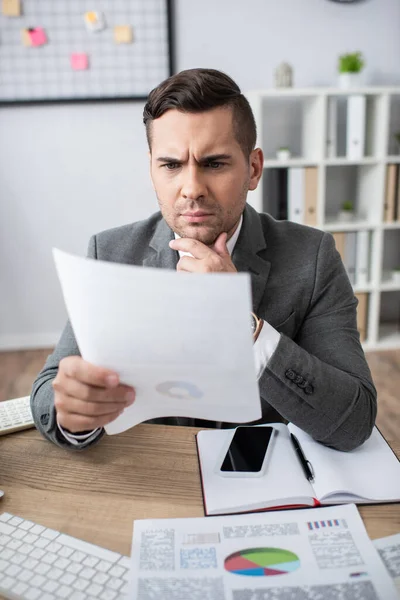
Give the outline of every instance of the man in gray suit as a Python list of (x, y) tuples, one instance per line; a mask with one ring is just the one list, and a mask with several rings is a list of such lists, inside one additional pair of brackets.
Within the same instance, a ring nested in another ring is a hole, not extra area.
[[(285, 221), (277, 221), (267, 214), (259, 214), (246, 204), (247, 192), (257, 187), (263, 168), (263, 153), (256, 147), (256, 127), (250, 106), (232, 79), (216, 70), (192, 69), (170, 77), (151, 92), (144, 110), (144, 121), (148, 138), (151, 176), (161, 211), (144, 221), (103, 232), (91, 238), (88, 255), (95, 259), (190, 272), (250, 272), (252, 283), (255, 339), (254, 350), (264, 422), (286, 419), (292, 421), (320, 442), (342, 450), (350, 450), (364, 442), (371, 433), (376, 418), (376, 393), (360, 342), (356, 324), (356, 299), (331, 235), (315, 229)], [(136, 398), (134, 389), (121, 384), (117, 374), (88, 363), (81, 356), (69, 322), (57, 346), (34, 383), (30, 404), (36, 425), (46, 437), (59, 445), (81, 449), (101, 438), (104, 425), (115, 419)], [(177, 424), (206, 424), (183, 418), (162, 421)]]

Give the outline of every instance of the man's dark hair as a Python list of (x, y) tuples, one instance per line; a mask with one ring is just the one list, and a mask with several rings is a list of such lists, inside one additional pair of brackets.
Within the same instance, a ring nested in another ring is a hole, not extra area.
[(254, 117), (248, 101), (244, 96), (236, 83), (227, 75), (217, 70), (211, 69), (197, 68), (182, 71), (168, 78), (150, 92), (143, 113), (143, 121), (145, 125), (148, 144), (151, 150), (151, 122), (160, 117), (170, 109), (176, 109), (182, 112), (196, 113), (206, 111), (218, 107), (232, 107), (234, 134), (245, 156), (248, 158), (256, 143), (256, 126)]

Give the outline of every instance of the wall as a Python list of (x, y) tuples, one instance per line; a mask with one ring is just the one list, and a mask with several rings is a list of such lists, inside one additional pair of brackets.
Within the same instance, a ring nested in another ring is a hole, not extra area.
[[(51, 345), (57, 340), (66, 316), (51, 254), (53, 246), (84, 255), (90, 235), (97, 231), (146, 217), (157, 207), (148, 175), (147, 149), (141, 117), (142, 103), (113, 103), (5, 108), (0, 110), (0, 349)], [(344, 6), (325, 0), (252, 0), (246, 3), (241, 0), (175, 0), (177, 70), (201, 66), (217, 68), (228, 72), (244, 90), (272, 86), (274, 68), (284, 59), (294, 66), (296, 86), (335, 85), (335, 71), (338, 53), (362, 49), (366, 58), (365, 82), (376, 84), (400, 84), (400, 3), (396, 0), (366, 0), (359, 4)]]

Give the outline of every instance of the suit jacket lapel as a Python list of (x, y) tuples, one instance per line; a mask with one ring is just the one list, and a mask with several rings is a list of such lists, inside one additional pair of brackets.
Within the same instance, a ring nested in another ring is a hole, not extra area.
[(258, 253), (267, 247), (260, 219), (258, 213), (251, 207), (247, 203), (243, 216), (243, 225), (232, 255), (232, 260), (238, 271), (250, 273), (252, 288), (253, 310), (257, 315), (258, 308), (265, 290), (269, 274), (271, 263), (258, 256)]
[(156, 227), (152, 238), (149, 243), (148, 255), (143, 259), (143, 266), (175, 270), (179, 257), (178, 252), (169, 248), (169, 243), (174, 237), (174, 233), (167, 224), (162, 216)]

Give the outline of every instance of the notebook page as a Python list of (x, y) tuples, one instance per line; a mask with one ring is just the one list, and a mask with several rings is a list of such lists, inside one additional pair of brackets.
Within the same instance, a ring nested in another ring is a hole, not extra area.
[[(343, 496), (343, 501), (348, 502), (352, 500), (345, 494), (352, 494), (355, 502), (359, 499), (375, 502), (400, 500), (400, 463), (378, 430), (374, 428), (372, 435), (361, 447), (349, 452), (341, 452), (325, 446), (313, 440), (310, 436), (294, 425), (290, 423), (289, 428), (297, 437), (307, 458), (314, 468), (315, 478), (313, 485), (316, 495), (320, 501), (332, 494), (336, 493)], [(333, 501), (333, 497), (328, 499)]]
[(240, 512), (261, 509), (268, 506), (276, 506), (290, 504), (304, 504), (313, 505), (313, 490), (306, 478), (293, 448), (287, 427), (282, 424), (272, 424), (276, 431), (266, 473), (262, 477), (230, 478), (222, 476), (216, 472), (217, 461), (222, 461), (222, 456), (234, 433), (233, 429), (202, 431), (198, 433), (197, 439), (207, 514), (219, 513)]

